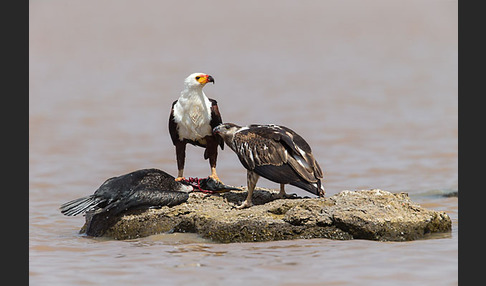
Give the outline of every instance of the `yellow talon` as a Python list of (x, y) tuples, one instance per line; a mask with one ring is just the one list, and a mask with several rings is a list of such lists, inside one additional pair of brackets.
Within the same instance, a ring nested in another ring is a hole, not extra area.
[(224, 184), (219, 178), (217, 175), (210, 175), (209, 177), (218, 182), (224, 185)]

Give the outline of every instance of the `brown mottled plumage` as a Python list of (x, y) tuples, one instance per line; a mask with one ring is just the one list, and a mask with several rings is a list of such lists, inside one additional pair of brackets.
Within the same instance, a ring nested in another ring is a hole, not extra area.
[(240, 207), (248, 207), (252, 205), (252, 201), (251, 196), (260, 175), (272, 181), (280, 184), (280, 196), (285, 196), (284, 184), (290, 184), (320, 196), (324, 196), (325, 191), (321, 183), (323, 176), (322, 170), (312, 153), (310, 146), (302, 137), (292, 130), (286, 127), (272, 124), (266, 125), (251, 125), (242, 127), (232, 123), (226, 123), (220, 125), (213, 129), (214, 133), (219, 134), (225, 142), (237, 155), (243, 166), (247, 169), (248, 195), (246, 200)]

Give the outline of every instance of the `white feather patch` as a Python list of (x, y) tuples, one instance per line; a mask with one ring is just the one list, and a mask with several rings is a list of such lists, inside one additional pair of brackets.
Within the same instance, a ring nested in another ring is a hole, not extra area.
[(174, 106), (174, 120), (178, 125), (179, 140), (184, 138), (192, 140), (200, 139), (212, 134), (212, 129), (210, 125), (211, 117), (211, 103), (201, 90), (192, 90), (186, 93), (181, 93), (181, 96), (178, 101)]
[(299, 166), (300, 165), (306, 169), (309, 170), (311, 169), (307, 162), (300, 157), (301, 156), (297, 156), (293, 158), (298, 162)]
[(248, 128), (250, 127), (245, 126), (243, 127), (242, 127), (235, 132), (236, 133), (246, 130), (250, 129)]
[(299, 153), (303, 156), (301, 157), (305, 157), (306, 153), (306, 152), (297, 146), (295, 146), (297, 150), (298, 152), (299, 150)]
[(253, 150), (251, 149), (247, 150), (249, 151), (249, 156), (251, 161), (254, 161)]

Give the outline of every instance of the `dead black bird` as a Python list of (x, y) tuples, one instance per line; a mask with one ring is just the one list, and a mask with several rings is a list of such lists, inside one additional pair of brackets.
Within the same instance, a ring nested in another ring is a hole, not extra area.
[(68, 202), (61, 205), (60, 209), (63, 214), (69, 216), (74, 216), (82, 213), (86, 213), (87, 221), (86, 234), (92, 236), (102, 236), (108, 228), (114, 225), (126, 211), (130, 210), (154, 208), (159, 208), (163, 206), (174, 206), (182, 203), (188, 200), (189, 194), (193, 189), (191, 185), (186, 185), (176, 181), (174, 177), (163, 171), (156, 169), (142, 169), (123, 175), (111, 178), (105, 181), (92, 195), (76, 199)]

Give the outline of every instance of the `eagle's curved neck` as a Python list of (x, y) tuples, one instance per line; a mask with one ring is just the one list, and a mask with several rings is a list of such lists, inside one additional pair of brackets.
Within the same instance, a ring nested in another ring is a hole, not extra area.
[(203, 99), (206, 97), (203, 91), (202, 92), (202, 88), (185, 88), (181, 93), (181, 97), (189, 99), (193, 99), (198, 98)]
[(223, 139), (227, 145), (228, 146), (234, 151), (237, 152), (236, 150), (237, 148), (236, 142), (234, 140), (236, 134), (239, 130), (239, 129), (237, 130), (232, 130), (229, 132), (223, 135)]
[(203, 109), (202, 110), (204, 114), (208, 114), (209, 117), (210, 115), (210, 105), (209, 100), (206, 96), (202, 90), (202, 86), (201, 88), (187, 88), (182, 91), (179, 100), (180, 104), (184, 105), (193, 106), (198, 106)]
[(233, 142), (234, 136), (235, 135), (224, 135), (226, 136), (221, 136), (223, 137), (223, 141), (225, 141), (226, 145), (230, 147), (235, 153), (236, 151), (236, 145), (234, 141)]

